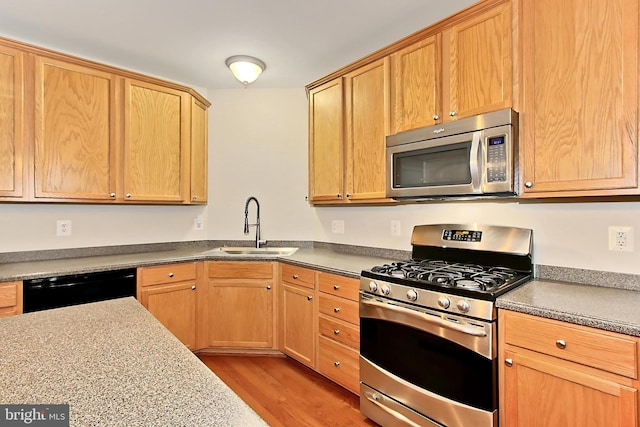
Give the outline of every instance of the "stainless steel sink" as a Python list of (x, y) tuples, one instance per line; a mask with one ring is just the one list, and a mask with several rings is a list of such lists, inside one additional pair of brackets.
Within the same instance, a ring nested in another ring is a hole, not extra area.
[(275, 256), (289, 256), (295, 253), (299, 249), (296, 247), (263, 247), (259, 248), (251, 247), (219, 247), (204, 252), (204, 254), (219, 254), (242, 255), (252, 255)]

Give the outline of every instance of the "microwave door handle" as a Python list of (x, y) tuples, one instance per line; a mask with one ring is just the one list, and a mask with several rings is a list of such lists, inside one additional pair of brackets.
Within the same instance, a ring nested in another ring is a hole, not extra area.
[(480, 166), (481, 160), (480, 155), (482, 154), (481, 149), (481, 142), (483, 131), (477, 131), (473, 133), (469, 160), (470, 168), (472, 189), (473, 193), (481, 193), (481, 177), (479, 173)]

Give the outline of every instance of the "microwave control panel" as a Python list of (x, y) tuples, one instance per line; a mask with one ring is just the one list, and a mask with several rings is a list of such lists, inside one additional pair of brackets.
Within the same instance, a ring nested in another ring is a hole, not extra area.
[(486, 143), (487, 144), (486, 149), (487, 156), (486, 161), (486, 176), (487, 182), (503, 182), (507, 181), (507, 162), (506, 135), (501, 135), (497, 136), (492, 136), (487, 138)]

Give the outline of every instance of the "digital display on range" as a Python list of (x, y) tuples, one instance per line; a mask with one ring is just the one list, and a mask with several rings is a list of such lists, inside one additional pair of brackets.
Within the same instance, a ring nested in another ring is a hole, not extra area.
[(488, 145), (490, 146), (501, 145), (505, 143), (505, 136), (495, 136), (497, 137), (492, 137), (488, 138)]
[(445, 229), (443, 232), (442, 239), (448, 241), (476, 242), (480, 242), (482, 238), (482, 231), (474, 230), (459, 230)]

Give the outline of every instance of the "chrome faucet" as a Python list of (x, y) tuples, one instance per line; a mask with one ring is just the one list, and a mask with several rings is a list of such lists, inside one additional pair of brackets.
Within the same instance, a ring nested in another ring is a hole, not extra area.
[[(246, 200), (245, 207), (244, 234), (249, 234), (249, 226), (256, 226), (255, 245), (256, 248), (260, 248), (260, 245), (266, 243), (266, 241), (260, 240), (260, 205), (256, 197), (251, 196)], [(256, 223), (252, 224), (249, 224), (248, 219), (248, 208), (251, 201), (255, 201), (257, 211), (256, 212)]]

